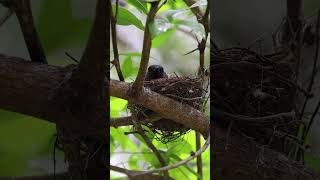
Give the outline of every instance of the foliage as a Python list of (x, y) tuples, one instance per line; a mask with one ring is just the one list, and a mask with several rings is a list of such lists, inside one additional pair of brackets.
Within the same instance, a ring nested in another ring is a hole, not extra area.
[[(110, 129), (110, 142), (111, 164), (120, 166), (135, 170), (160, 168), (161, 166), (158, 160), (139, 135), (135, 134), (125, 135), (125, 132), (131, 132), (133, 127), (119, 127)], [(194, 34), (200, 39), (205, 35), (203, 26), (199, 24), (194, 16), (187, 7), (182, 0), (168, 0), (166, 4), (161, 8), (156, 19), (149, 25), (152, 36), (152, 48), (156, 49), (162, 46), (165, 46), (169, 39), (173, 37), (179, 29), (184, 26), (192, 29)], [(155, 146), (164, 156), (169, 164), (175, 163), (190, 156), (190, 153), (196, 151), (195, 134), (193, 130), (178, 140), (167, 144), (163, 144), (152, 138), (153, 134), (148, 134), (149, 138), (153, 139), (152, 142)], [(127, 26), (131, 25), (143, 30), (139, 19), (145, 19), (147, 13), (149, 8), (149, 4), (141, 0), (129, 0), (126, 9), (119, 7), (118, 16), (118, 25), (123, 25)], [(120, 50), (121, 68), (127, 82), (133, 81), (138, 71), (141, 53), (137, 52), (133, 52), (127, 53)], [(174, 179), (196, 179), (198, 175), (196, 165), (196, 159), (189, 163), (176, 169), (168, 171)], [(111, 117), (116, 117), (129, 116), (130, 114), (127, 108), (127, 101), (111, 97), (110, 104), (110, 113)], [(209, 148), (202, 154), (203, 164), (204, 179), (210, 179), (210, 161)], [(112, 174), (112, 179), (118, 179), (116, 175)], [(202, 146), (205, 140), (202, 139)], [(115, 11), (115, 4), (113, 8)]]

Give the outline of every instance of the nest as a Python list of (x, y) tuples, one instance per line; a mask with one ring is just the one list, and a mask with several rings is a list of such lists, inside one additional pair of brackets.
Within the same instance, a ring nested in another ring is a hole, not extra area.
[[(205, 95), (201, 80), (197, 78), (183, 77), (173, 77), (169, 78), (163, 78), (150, 81), (145, 81), (143, 85), (153, 91), (173, 99), (184, 104), (187, 104), (198, 110), (202, 110), (203, 104), (203, 96)], [(175, 140), (189, 131), (190, 129), (181, 124), (169, 119), (162, 118), (156, 121), (152, 122), (145, 121), (142, 119), (149, 119), (147, 117), (156, 113), (142, 106), (134, 104), (129, 104), (128, 107), (133, 115), (145, 126), (146, 126), (145, 130), (150, 131), (155, 134), (155, 138), (163, 143), (171, 142)]]
[(299, 122), (293, 118), (276, 117), (268, 121), (259, 121), (258, 117), (274, 115), (285, 112), (289, 112), (293, 110), (295, 105), (294, 101), (297, 88), (294, 82), (294, 70), (290, 61), (283, 61), (284, 53), (280, 53), (268, 55), (261, 55), (248, 49), (242, 48), (232, 48), (221, 50), (213, 55), (214, 60), (211, 64), (211, 72), (213, 73), (212, 84), (213, 92), (212, 90), (213, 106), (216, 108), (225, 112), (252, 118), (257, 117), (256, 121), (247, 122), (241, 121), (235, 121), (231, 124), (224, 119), (216, 119), (221, 126), (228, 128), (232, 125), (232, 129), (252, 138), (261, 144), (266, 145), (281, 152), (288, 152), (287, 145), (288, 141), (287, 137), (296, 136), (299, 126)]

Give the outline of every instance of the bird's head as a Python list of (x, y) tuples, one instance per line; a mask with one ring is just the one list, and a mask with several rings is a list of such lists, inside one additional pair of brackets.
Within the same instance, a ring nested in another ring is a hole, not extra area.
[(164, 71), (163, 67), (159, 65), (151, 65), (150, 67), (149, 65), (148, 71), (146, 75), (145, 80), (151, 80), (160, 78), (164, 78), (167, 77), (166, 73)]

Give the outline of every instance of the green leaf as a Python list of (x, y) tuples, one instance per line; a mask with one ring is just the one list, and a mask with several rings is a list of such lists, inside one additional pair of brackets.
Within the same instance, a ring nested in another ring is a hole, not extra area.
[(193, 149), (192, 147), (186, 140), (182, 139), (180, 140), (169, 144), (169, 148), (166, 153), (167, 156), (173, 155), (190, 154), (190, 153)]
[(123, 150), (125, 150), (127, 146), (127, 143), (130, 141), (126, 138), (128, 137), (124, 135), (124, 130), (121, 128), (116, 128), (118, 129), (112, 128), (110, 128), (111, 137), (112, 135), (115, 141), (116, 142), (120, 145)]
[[(140, 20), (132, 13), (128, 10), (124, 8), (120, 7), (118, 7), (118, 13), (117, 20), (117, 24), (122, 25), (133, 25), (142, 30), (144, 30), (144, 26)], [(112, 10), (115, 15), (116, 6), (114, 5), (112, 5)]]
[(114, 139), (115, 144), (118, 143), (124, 151), (127, 150), (133, 151), (137, 151), (136, 145), (134, 144), (132, 140), (128, 138), (128, 136), (123, 133), (128, 132), (130, 131), (128, 127), (120, 127), (118, 128), (110, 128), (110, 133), (111, 135)]
[(147, 3), (142, 1), (143, 0), (128, 0), (128, 3), (134, 6), (135, 7), (141, 12), (145, 14), (148, 14)]
[(131, 76), (133, 76), (137, 74), (138, 72), (138, 68), (132, 61), (132, 60), (131, 56), (127, 56), (124, 60), (124, 61), (121, 66), (124, 77), (127, 78)]
[(120, 112), (126, 109), (128, 101), (126, 100), (114, 97), (111, 97), (110, 100), (110, 116), (113, 117), (119, 117), (121, 115)]
[(172, 36), (175, 32), (175, 29), (171, 29), (165, 32), (160, 34), (152, 40), (152, 48), (157, 48), (165, 44)]
[(161, 165), (157, 157), (153, 154), (143, 154), (142, 157), (143, 160), (150, 163), (154, 168), (160, 168), (161, 166)]
[(131, 169), (137, 169), (138, 167), (138, 161), (139, 159), (137, 154), (132, 154), (130, 157), (128, 162), (130, 170)]
[(1, 159), (0, 164), (1, 171), (0, 172), (0, 176), (21, 176), (26, 174), (28, 163), (28, 159), (20, 154), (18, 154), (10, 152), (0, 152)]
[(168, 19), (164, 18), (160, 18), (162, 19), (155, 19), (154, 21), (150, 22), (149, 26), (151, 35), (152, 35), (152, 38), (154, 38), (158, 36), (158, 35), (167, 31), (171, 29), (172, 27), (173, 29), (173, 24), (170, 23)]
[[(201, 179), (200, 175), (194, 170), (191, 168), (186, 164), (185, 164), (181, 166), (185, 167), (185, 168), (190, 172), (196, 176), (200, 179)], [(170, 157), (178, 161), (182, 161), (184, 159), (182, 159), (178, 156), (174, 154), (171, 154)], [(173, 163), (175, 163), (174, 161)]]

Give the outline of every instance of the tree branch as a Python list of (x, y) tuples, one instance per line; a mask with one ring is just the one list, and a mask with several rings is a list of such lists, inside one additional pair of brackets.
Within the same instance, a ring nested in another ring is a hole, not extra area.
[[(112, 62), (113, 66), (114, 64), (117, 71), (118, 76), (120, 81), (124, 81), (124, 77), (122, 72), (121, 69), (119, 61), (119, 55), (117, 41), (117, 32), (116, 27), (118, 11), (118, 0), (116, 2), (116, 7), (115, 14), (114, 16), (111, 10), (110, 14), (111, 12), (111, 27), (112, 41), (114, 56), (114, 60)], [(109, 1), (110, 3), (112, 2), (110, 1)]]
[[(213, 159), (212, 169), (214, 173), (212, 175), (213, 179), (253, 179), (268, 180), (272, 179), (283, 180), (298, 180), (302, 179), (307, 180), (320, 180), (319, 176), (308, 168), (299, 163), (289, 159), (282, 154), (274, 151), (264, 146), (260, 146), (253, 141), (234, 132), (232, 132), (228, 136), (228, 132), (216, 125), (212, 127), (214, 134), (214, 140), (212, 144), (214, 148), (211, 152), (211, 156)], [(229, 139), (226, 139), (227, 135)], [(225, 148), (227, 144), (228, 148)]]
[(191, 107), (187, 105), (183, 104), (164, 96), (154, 92), (147, 90), (143, 91), (138, 97), (130, 97), (127, 93), (130, 87), (128, 83), (126, 83), (114, 80), (110, 80), (110, 95), (124, 99), (126, 99), (133, 103), (139, 104), (151, 110), (160, 114), (164, 118), (171, 119), (176, 122), (185, 125), (185, 126), (200, 132), (205, 138), (209, 131), (210, 122), (209, 119), (204, 116), (202, 112)]
[(197, 151), (194, 154), (187, 158), (174, 164), (170, 165), (157, 169), (145, 171), (142, 171), (130, 170), (114, 166), (111, 165), (110, 168), (112, 170), (126, 174), (136, 178), (142, 175), (144, 175), (156, 173), (163, 171), (166, 171), (177, 168), (182, 165), (187, 164), (187, 163), (203, 153), (208, 147), (210, 144), (210, 135), (206, 136), (208, 137), (204, 145)]
[(7, 1), (7, 7), (14, 11), (18, 19), (23, 35), (29, 54), (32, 61), (35, 62), (43, 63), (47, 64), (47, 62), (45, 54), (42, 45), (35, 27), (31, 8), (30, 1), (31, 0), (9, 0), (11, 1)]
[[(161, 176), (150, 174), (145, 174), (137, 176), (131, 176), (134, 175), (136, 173), (144, 172), (145, 171), (130, 170), (111, 165), (110, 167), (110, 171), (111, 170), (122, 173), (126, 174), (129, 178), (130, 176), (130, 180), (143, 180), (141, 179), (150, 180), (163, 180), (163, 177)], [(172, 180), (174, 179), (170, 178), (168, 179)]]
[[(79, 65), (79, 73), (82, 83), (87, 84), (89, 88), (96, 89), (99, 87), (103, 87), (104, 80), (106, 71), (107, 71), (107, 66), (105, 62), (107, 59), (107, 51), (110, 38), (107, 32), (109, 32), (108, 24), (107, 23), (111, 20), (108, 18), (110, 16), (110, 12), (107, 12), (107, 4), (106, 0), (98, 0), (96, 7), (96, 13), (94, 22), (93, 27), (91, 30), (90, 36), (80, 62)], [(94, 93), (93, 95), (101, 94), (101, 89), (98, 88), (99, 93)]]
[(206, 45), (208, 35), (210, 30), (209, 23), (209, 5), (210, 1), (208, 1), (208, 4), (205, 12), (203, 15), (199, 7), (191, 7), (196, 3), (192, 0), (184, 0), (184, 1), (191, 9), (191, 10), (197, 18), (197, 21), (201, 24), (202, 24), (205, 30), (205, 36), (199, 43), (198, 41), (199, 59), (199, 67), (198, 74), (202, 79), (204, 76), (204, 60), (205, 56), (204, 56)]
[(143, 83), (147, 70), (149, 61), (152, 39), (150, 30), (149, 25), (154, 19), (156, 14), (159, 9), (158, 6), (160, 1), (154, 1), (156, 2), (151, 2), (151, 8), (147, 16), (147, 17), (145, 25), (144, 37), (143, 42), (142, 55), (139, 68), (138, 74), (131, 88), (130, 89), (130, 93), (128, 93), (132, 96), (139, 96), (140, 94), (143, 90)]
[[(197, 173), (200, 175), (201, 179), (199, 177), (198, 180), (201, 180), (203, 177), (202, 165), (202, 161), (201, 154), (197, 157)], [(198, 151), (201, 147), (201, 142), (200, 133), (198, 132), (196, 132), (196, 151)]]
[(10, 18), (13, 13), (14, 12), (10, 9), (8, 9), (4, 16), (0, 18), (0, 27)]
[[(38, 176), (29, 176), (13, 177), (0, 177), (0, 180), (53, 180), (54, 175), (52, 174), (48, 175)], [(56, 179), (54, 180), (69, 180), (69, 178), (67, 174), (68, 173), (59, 173), (61, 174), (56, 174), (55, 177)]]
[[(134, 125), (138, 132), (144, 140), (149, 148), (150, 148), (155, 155), (158, 159), (161, 165), (162, 166), (166, 166), (167, 164), (167, 163), (155, 146), (153, 145), (151, 141), (144, 132), (143, 127), (142, 129), (141, 125), (136, 122), (136, 119), (133, 118), (132, 120), (134, 124)], [(164, 171), (164, 176), (165, 180), (168, 180), (170, 176), (169, 175), (168, 171)]]
[[(104, 90), (107, 67), (106, 61), (109, 60), (107, 54), (109, 47), (109, 37), (110, 7), (106, 0), (97, 0), (95, 12), (95, 17), (94, 21), (87, 44), (77, 69), (73, 70), (71, 74), (71, 78), (61, 87), (59, 92), (56, 96), (63, 98), (63, 105), (68, 104), (70, 108), (62, 111), (70, 112), (74, 117), (69, 121), (73, 124), (78, 124), (78, 126), (74, 126), (68, 123), (57, 121), (57, 130), (59, 134), (68, 163), (68, 171), (71, 179), (83, 180), (92, 179), (105, 179), (107, 175), (107, 171), (104, 164), (108, 150), (106, 146), (107, 137), (107, 113), (109, 109), (108, 104), (110, 103), (106, 99), (108, 92)], [(78, 134), (79, 129), (86, 129), (91, 124), (95, 124), (104, 129), (104, 136), (106, 139), (101, 139), (101, 137), (95, 137), (88, 134)], [(83, 143), (87, 148), (86, 154), (82, 155), (80, 148)]]
[[(36, 64), (21, 58), (7, 56), (0, 54), (0, 82), (1, 86), (0, 91), (0, 108), (31, 116), (54, 123), (58, 121), (67, 122), (74, 118), (74, 114), (69, 112), (61, 111), (61, 109), (66, 109), (70, 108), (66, 103), (61, 107), (64, 102), (61, 97), (56, 97), (57, 92), (63, 83), (69, 80), (72, 71), (75, 67), (73, 66), (61, 67), (42, 64)], [(107, 138), (105, 130), (98, 121), (92, 121), (94, 122), (84, 129), (78, 128), (79, 133), (88, 134), (92, 136), (101, 137), (102, 140)], [(104, 102), (108, 103), (108, 98), (106, 95)], [(71, 125), (77, 127), (79, 123), (75, 123)], [(65, 96), (69, 96), (68, 94), (64, 94)], [(104, 112), (101, 116), (105, 116)], [(104, 85), (107, 89), (107, 84)]]
[(207, 138), (205, 144), (197, 151), (194, 154), (187, 158), (174, 164), (166, 166), (167, 167), (158, 168), (160, 169), (151, 170), (140, 172), (133, 174), (133, 176), (141, 175), (146, 174), (150, 174), (169, 170), (174, 169), (182, 165), (187, 164), (187, 163), (200, 155), (209, 147), (210, 143), (210, 136), (208, 133)]
[[(134, 125), (131, 119), (133, 118), (130, 116), (126, 117), (124, 117), (112, 118), (110, 120), (110, 127), (114, 127), (116, 128), (121, 126), (125, 126)], [(151, 114), (153, 115), (147, 115), (149, 116), (144, 118), (146, 119), (139, 119), (139, 122), (153, 122), (158, 120), (162, 118), (161, 116), (160, 118), (160, 116), (156, 114)]]

